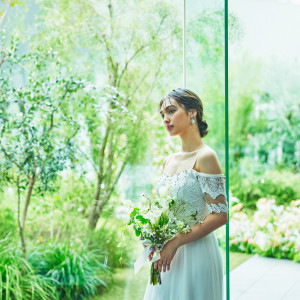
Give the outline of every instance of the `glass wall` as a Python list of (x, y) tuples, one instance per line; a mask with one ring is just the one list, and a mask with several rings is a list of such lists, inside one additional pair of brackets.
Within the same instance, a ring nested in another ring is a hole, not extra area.
[[(223, 174), (226, 174), (225, 165), (225, 135), (226, 131), (225, 124), (225, 62), (224, 1), (215, 0), (217, 1), (186, 1), (186, 28), (187, 42), (186, 46), (187, 60), (187, 87), (199, 95), (203, 103), (204, 117), (208, 125), (208, 135), (203, 138), (204, 143), (211, 147), (216, 151), (221, 165)], [(226, 226), (223, 226), (215, 231), (218, 240), (223, 262), (224, 284), (224, 298), (227, 294), (226, 277)]]
[[(282, 289), (285, 285), (283, 281), (274, 285), (273, 277), (276, 271), (268, 269), (275, 264), (279, 273), (281, 261), (269, 259), (263, 260), (261, 256), (296, 260), (293, 249), (299, 247), (292, 242), (298, 238), (295, 232), (300, 230), (296, 226), (297, 205), (295, 200), (299, 198), (299, 190), (296, 183), (299, 179), (299, 106), (300, 92), (299, 88), (300, 72), (299, 58), (300, 44), (299, 37), (300, 19), (300, 2), (287, 0), (266, 0), (262, 1), (250, 0), (243, 1), (231, 0), (229, 3), (230, 21), (236, 20), (236, 26), (231, 30), (229, 46), (229, 95), (230, 135), (229, 140), (230, 160), (230, 190), (232, 194), (230, 226), (231, 271), (231, 298), (242, 299), (249, 297), (278, 297), (293, 300), (292, 291)], [(239, 268), (234, 268), (240, 259), (246, 259), (248, 254), (249, 259)], [(283, 221), (288, 214), (293, 222)], [(289, 284), (296, 283), (291, 277)], [(241, 279), (247, 273), (247, 280)], [(260, 257), (253, 257), (256, 252)], [(236, 38), (231, 35), (237, 34)]]

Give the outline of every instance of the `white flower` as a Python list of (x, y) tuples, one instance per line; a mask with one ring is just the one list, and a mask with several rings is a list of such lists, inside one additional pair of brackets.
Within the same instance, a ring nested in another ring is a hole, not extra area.
[(185, 233), (188, 233), (190, 231), (190, 227), (187, 227), (183, 229), (184, 234)]
[(284, 206), (282, 205), (278, 206), (274, 205), (272, 205), (272, 208), (276, 215), (280, 215), (283, 211), (284, 210)]
[(121, 202), (121, 206), (122, 205), (129, 208), (133, 208), (133, 202), (129, 200), (124, 200)]
[(163, 207), (162, 208), (163, 211), (167, 211), (169, 208), (169, 204), (166, 198), (162, 198), (159, 200), (159, 204)]
[(268, 231), (271, 232), (273, 231), (274, 227), (275, 226), (271, 223), (268, 223), (267, 226), (266, 225)]
[(264, 232), (260, 231), (257, 231), (254, 239), (256, 244), (261, 248), (259, 249), (265, 250), (267, 245), (267, 241), (268, 237), (267, 236)]

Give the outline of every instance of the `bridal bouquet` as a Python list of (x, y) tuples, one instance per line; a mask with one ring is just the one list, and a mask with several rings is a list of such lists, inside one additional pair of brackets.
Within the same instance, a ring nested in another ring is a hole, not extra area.
[(150, 253), (153, 251), (154, 253), (152, 260), (150, 275), (150, 283), (154, 285), (158, 283), (161, 284), (161, 279), (159, 271), (154, 268), (154, 262), (160, 259), (160, 252), (163, 248), (164, 244), (180, 233), (186, 233), (190, 231), (190, 226), (175, 217), (176, 211), (184, 209), (181, 202), (180, 208), (173, 198), (169, 195), (171, 193), (167, 193), (159, 198), (153, 195), (149, 196), (149, 195), (142, 194), (142, 199), (140, 207), (134, 207), (130, 214), (130, 220), (128, 224), (129, 225), (133, 224), (136, 236), (139, 237), (142, 243), (145, 247), (144, 251), (134, 264), (135, 275), (145, 263)]

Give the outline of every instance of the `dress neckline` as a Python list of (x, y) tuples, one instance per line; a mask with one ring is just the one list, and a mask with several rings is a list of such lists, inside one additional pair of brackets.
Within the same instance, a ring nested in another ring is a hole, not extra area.
[(190, 171), (193, 171), (200, 175), (201, 175), (209, 177), (225, 177), (225, 175), (223, 174), (210, 174), (199, 172), (194, 169), (190, 168), (191, 169), (186, 169), (182, 171), (172, 174), (168, 174), (163, 170), (162, 176), (163, 175), (165, 175), (167, 177), (172, 177), (176, 175)]

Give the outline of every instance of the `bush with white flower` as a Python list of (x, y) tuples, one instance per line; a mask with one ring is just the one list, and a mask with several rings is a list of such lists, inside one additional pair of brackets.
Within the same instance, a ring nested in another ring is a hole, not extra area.
[[(289, 206), (276, 205), (274, 199), (270, 199), (262, 198), (257, 201), (257, 210), (251, 215), (247, 215), (243, 210), (243, 204), (239, 202), (237, 198), (231, 197), (230, 218), (229, 227), (230, 235), (229, 240), (230, 246), (230, 250), (235, 252), (256, 253), (262, 256), (291, 259), (296, 262), (300, 262), (300, 200), (291, 201)], [(224, 232), (220, 231), (219, 237), (222, 245), (225, 246), (225, 237)]]

